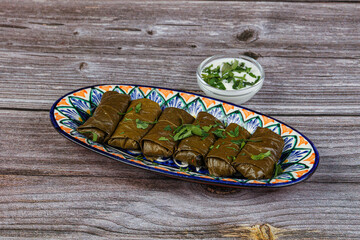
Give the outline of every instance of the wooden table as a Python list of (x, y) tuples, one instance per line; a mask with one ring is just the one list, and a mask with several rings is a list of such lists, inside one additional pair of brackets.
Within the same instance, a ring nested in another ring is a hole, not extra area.
[[(76, 239), (182, 239), (186, 238), (301, 239), (341, 239), (360, 238), (360, 147), (360, 4), (355, 2), (282, 2), (142, 1), (20, 1), (0, 1), (0, 238), (45, 239), (69, 238)], [(313, 141), (320, 153), (321, 159), (319, 168), (309, 180), (291, 187), (274, 190), (247, 189), (237, 190), (215, 187), (176, 180), (122, 164), (87, 150), (61, 137), (53, 128), (49, 119), (49, 109), (54, 101), (71, 90), (95, 84), (117, 84), (126, 83), (152, 85), (200, 92), (195, 76), (196, 67), (205, 58), (213, 54), (247, 54), (257, 59), (265, 68), (266, 80), (260, 92), (243, 106), (271, 115), (301, 131)]]

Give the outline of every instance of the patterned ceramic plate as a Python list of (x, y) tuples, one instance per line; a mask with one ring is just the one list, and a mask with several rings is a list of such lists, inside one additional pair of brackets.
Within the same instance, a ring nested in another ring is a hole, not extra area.
[[(58, 99), (53, 105), (50, 112), (51, 121), (57, 131), (68, 139), (91, 150), (124, 163), (177, 178), (204, 183), (233, 187), (282, 187), (303, 181), (314, 173), (319, 163), (319, 154), (312, 142), (304, 135), (287, 125), (275, 119), (252, 110), (203, 96), (171, 89), (158, 88), (147, 86), (119, 85), (99, 85), (76, 90)], [(285, 146), (279, 162), (283, 170), (283, 174), (271, 179), (257, 180), (223, 177), (214, 177), (209, 175), (207, 169), (183, 168), (176, 165), (172, 159), (168, 159), (152, 162), (142, 158), (131, 152), (114, 148), (108, 145), (93, 142), (77, 132), (76, 128), (89, 118), (100, 101), (102, 94), (106, 91), (116, 91), (130, 95), (132, 100), (140, 98), (148, 98), (158, 103), (162, 109), (169, 107), (177, 107), (185, 110), (195, 117), (201, 111), (206, 111), (227, 124), (236, 123), (244, 127), (252, 134), (258, 126), (265, 127), (282, 136), (285, 142)]]

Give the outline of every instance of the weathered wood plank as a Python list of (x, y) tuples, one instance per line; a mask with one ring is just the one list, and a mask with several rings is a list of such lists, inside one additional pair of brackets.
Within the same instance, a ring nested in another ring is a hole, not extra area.
[[(124, 83), (150, 85), (187, 90), (199, 91), (196, 81), (195, 70), (205, 57), (187, 56), (136, 56), (115, 56), (81, 55), (43, 54), (35, 56), (30, 53), (21, 53), (0, 51), (0, 85), (0, 108), (40, 109), (47, 110), (57, 98), (77, 88), (98, 84), (118, 84)], [(331, 115), (360, 115), (360, 83), (359, 79), (360, 69), (354, 67), (360, 60), (350, 59), (322, 59), (294, 58), (267, 57), (258, 59), (264, 67), (266, 72), (266, 79), (263, 87), (257, 95), (243, 106), (272, 115), (282, 114)]]
[(276, 228), (274, 235), (280, 239), (327, 239), (331, 237), (346, 239), (359, 237), (360, 232), (358, 226), (360, 224), (359, 215), (360, 210), (358, 193), (360, 189), (358, 184), (329, 184), (308, 182), (284, 189), (274, 190), (237, 190), (224, 195), (215, 193), (208, 186), (169, 179), (126, 179), (117, 177), (105, 178), (90, 177), (22, 176), (1, 176), (0, 223), (0, 237), (16, 236), (46, 238), (59, 236), (84, 238), (88, 236), (115, 237), (124, 239), (185, 238), (214, 238), (250, 235), (245, 226), (268, 224)]
[[(359, 64), (360, 15), (356, 14), (360, 8), (357, 4), (292, 3), (205, 2), (155, 2), (150, 5), (142, 2), (125, 1), (120, 4), (113, 1), (92, 2), (58, 2), (54, 1), (38, 2), (26, 1), (21, 4), (10, 2), (0, 2), (0, 24), (0, 60), (1, 108), (48, 109), (53, 101), (59, 96), (73, 89), (99, 83), (123, 83), (146, 84), (198, 91), (194, 74), (197, 65), (208, 55), (223, 53), (248, 53), (257, 56), (266, 69), (267, 80), (263, 89), (247, 106), (271, 114), (291, 114), (358, 115), (360, 102), (358, 77), (360, 68), (353, 67)], [(219, 11), (228, 13), (219, 15)], [(253, 13), (250, 19), (249, 12)]]
[(0, 28), (3, 33), (0, 39), (1, 45), (7, 49), (32, 52), (49, 52), (79, 54), (87, 53), (104, 54), (169, 55), (198, 55), (207, 56), (215, 53), (230, 52), (240, 49), (257, 53), (263, 56), (291, 56), (347, 58), (359, 58), (360, 17), (358, 4), (336, 3), (315, 3), (233, 2), (187, 2), (182, 1), (170, 2), (162, 2), (124, 1), (120, 4), (116, 1), (88, 1), (84, 2), (62, 1), (50, 1), (42, 2), (22, 1), (17, 4), (10, 1), (1, 3)]
[[(167, 179), (167, 178), (125, 165), (92, 152), (67, 140), (58, 134), (49, 121), (47, 112), (16, 111), (0, 110), (0, 124), (1, 128), (0, 135), (0, 146), (2, 150), (0, 154), (0, 175), (69, 176), (115, 177), (129, 179), (135, 176), (141, 179)], [(360, 141), (360, 125), (359, 117), (320, 117), (280, 116), (279, 119), (298, 129), (311, 139), (320, 152), (321, 162), (317, 172), (309, 181), (320, 183), (360, 183), (360, 169), (358, 156), (360, 152), (358, 145)]]
[[(259, 2), (239, 1), (222, 2), (198, 1), (148, 1), (121, 1), (0, 1), (0, 238), (45, 239), (152, 239), (217, 238), (234, 239), (347, 239), (360, 237), (359, 159), (360, 103), (359, 61), (360, 57), (360, 4), (352, 3)], [(266, 69), (266, 81), (260, 93), (245, 106), (274, 116), (298, 129), (310, 138), (318, 148), (321, 158), (320, 166), (314, 175), (304, 183), (278, 190), (235, 190), (185, 182), (172, 179), (122, 164), (89, 151), (64, 139), (52, 128), (46, 111), (57, 98), (74, 89), (95, 84), (127, 83), (151, 85), (198, 91), (194, 76), (197, 65), (206, 57), (215, 53), (248, 53), (256, 57)]]
[(358, 194), (359, 176), (358, 144), (359, 140), (359, 117), (348, 117), (278, 116), (279, 120), (284, 121), (299, 129), (313, 141), (320, 151), (321, 163), (315, 175), (304, 183), (295, 186), (277, 190), (229, 190), (175, 180), (122, 164), (98, 155), (72, 143), (63, 138), (51, 127), (47, 112), (20, 111), (0, 110), (0, 146), (2, 150), (0, 154), (0, 233), (0, 237), (47, 238), (51, 237), (76, 238), (120, 238), (125, 239), (150, 238), (228, 238), (239, 237), (255, 239), (262, 232), (268, 232), (280, 239), (326, 239), (330, 238), (345, 239), (359, 237), (359, 198)]
[(253, 230), (261, 227), (246, 227), (258, 224), (267, 230), (269, 224), (274, 227), (271, 231), (278, 239), (326, 239), (330, 238), (345, 239), (359, 236), (359, 200), (358, 191), (359, 175), (358, 160), (359, 124), (358, 117), (294, 117), (280, 116), (279, 118), (298, 128), (312, 139), (319, 149), (321, 156), (321, 164), (314, 176), (306, 182), (295, 186), (277, 190), (227, 190), (175, 180), (121, 164), (86, 150), (64, 139), (51, 128), (47, 113), (22, 111), (0, 111), (0, 124), (3, 130), (0, 132), (1, 148), (5, 150), (0, 152), (0, 186), (2, 197), (0, 201), (0, 236), (5, 237), (17, 236), (42, 238), (57, 237), (89, 238), (95, 237), (131, 239), (136, 238), (229, 238), (238, 237), (249, 238), (254, 235)]

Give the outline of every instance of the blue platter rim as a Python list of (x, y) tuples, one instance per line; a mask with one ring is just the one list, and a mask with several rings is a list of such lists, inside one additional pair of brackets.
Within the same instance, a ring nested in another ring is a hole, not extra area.
[[(320, 160), (319, 152), (311, 140), (299, 131), (298, 130), (279, 120), (266, 114), (238, 105), (225, 101), (200, 94), (170, 88), (153, 86), (149, 85), (129, 84), (118, 83), (120, 84), (99, 84), (80, 88), (67, 93), (54, 102), (50, 110), (50, 119), (53, 126), (57, 131), (61, 135), (67, 139), (83, 147), (110, 158), (129, 165), (147, 170), (174, 178), (200, 183), (220, 186), (224, 187), (241, 188), (277, 188), (291, 186), (307, 179), (315, 172), (319, 164)], [(314, 164), (308, 172), (296, 179), (288, 182), (272, 183), (265, 183), (261, 184), (255, 183), (250, 183), (225, 181), (214, 179), (201, 178), (199, 177), (179, 174), (175, 172), (166, 171), (139, 164), (120, 157), (116, 156), (95, 148), (73, 137), (61, 129), (54, 116), (54, 112), (57, 105), (63, 98), (69, 95), (82, 90), (102, 86), (106, 86), (109, 85), (116, 85), (136, 87), (144, 87), (174, 91), (181, 93), (191, 94), (200, 97), (204, 97), (213, 100), (228, 104), (256, 113), (256, 114), (271, 118), (297, 132), (301, 136), (309, 142), (315, 154)]]

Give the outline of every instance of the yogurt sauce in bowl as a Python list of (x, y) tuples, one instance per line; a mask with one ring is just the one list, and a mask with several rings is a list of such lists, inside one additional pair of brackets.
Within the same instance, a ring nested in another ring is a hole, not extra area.
[(217, 55), (204, 60), (199, 66), (197, 70), (197, 78), (199, 86), (208, 96), (235, 103), (237, 104), (241, 104), (247, 101), (261, 89), (265, 76), (263, 69), (259, 63), (256, 60), (246, 56), (229, 57), (228, 56)]
[[(234, 61), (238, 61), (238, 66), (244, 66), (240, 68), (245, 69), (245, 71), (244, 72), (238, 71), (232, 71), (230, 70), (234, 77), (234, 79), (243, 79), (244, 82), (253, 83), (258, 79), (260, 79), (261, 73), (259, 69), (259, 68), (249, 61), (242, 59), (226, 58), (222, 58), (224, 59), (217, 59), (209, 63), (205, 66), (203, 70), (211, 66), (211, 69), (215, 69), (218, 67), (220, 68), (220, 76), (223, 76), (223, 72), (221, 69), (223, 69), (225, 64), (228, 65), (228, 63), (232, 64), (237, 63)], [(234, 82), (232, 81), (222, 80), (223, 85), (225, 86), (225, 90), (233, 90), (233, 88)], [(204, 73), (203, 71), (202, 76)]]

